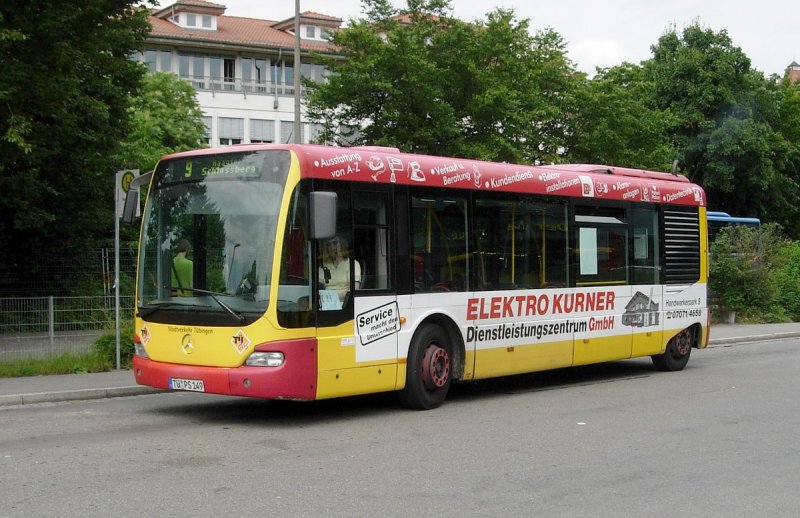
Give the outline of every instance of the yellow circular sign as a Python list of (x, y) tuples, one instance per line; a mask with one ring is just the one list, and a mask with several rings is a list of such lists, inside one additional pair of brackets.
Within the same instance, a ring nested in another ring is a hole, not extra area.
[(121, 186), (124, 192), (127, 193), (129, 189), (130, 184), (135, 177), (133, 171), (125, 171), (121, 179)]

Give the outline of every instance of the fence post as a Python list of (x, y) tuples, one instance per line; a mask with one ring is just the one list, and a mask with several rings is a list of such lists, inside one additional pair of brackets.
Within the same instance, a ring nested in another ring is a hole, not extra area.
[(54, 298), (52, 295), (48, 297), (48, 331), (50, 346), (50, 357), (52, 358), (54, 354), (54, 341), (55, 335), (54, 330), (55, 326), (54, 321)]

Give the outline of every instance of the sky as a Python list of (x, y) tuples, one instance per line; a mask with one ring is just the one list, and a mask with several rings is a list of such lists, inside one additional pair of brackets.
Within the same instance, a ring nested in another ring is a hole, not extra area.
[[(532, 31), (551, 28), (560, 34), (566, 42), (568, 56), (579, 70), (592, 74), (596, 67), (610, 67), (626, 61), (636, 63), (651, 57), (650, 48), (667, 29), (673, 26), (680, 30), (696, 21), (703, 27), (718, 31), (726, 29), (734, 45), (740, 47), (751, 60), (752, 66), (768, 75), (775, 73), (782, 75), (792, 61), (800, 61), (800, 2), (793, 0), (572, 0), (545, 1), (541, 0), (450, 0), (454, 16), (467, 21), (485, 18), (485, 14), (498, 7), (513, 8), (519, 20), (529, 18)], [(210, 0), (228, 7), (225, 15), (281, 20), (294, 16), (294, 2), (290, 0)], [(360, 0), (300, 0), (300, 11), (312, 11), (341, 18), (345, 21), (362, 16)], [(407, 4), (402, 0), (392, 0), (393, 6), (402, 7)], [(161, 0), (161, 6), (172, 5), (172, 0)]]

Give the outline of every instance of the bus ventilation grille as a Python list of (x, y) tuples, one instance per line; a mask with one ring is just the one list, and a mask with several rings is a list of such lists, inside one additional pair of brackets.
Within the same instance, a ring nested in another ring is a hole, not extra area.
[(692, 284), (700, 279), (700, 233), (699, 212), (696, 207), (670, 207), (663, 209), (664, 226), (665, 260), (665, 280), (667, 285), (682, 284)]

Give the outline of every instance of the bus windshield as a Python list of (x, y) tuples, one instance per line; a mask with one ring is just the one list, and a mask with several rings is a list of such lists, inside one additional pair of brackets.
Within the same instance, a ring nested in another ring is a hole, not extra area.
[(288, 150), (198, 155), (162, 161), (157, 167), (145, 211), (140, 248), (138, 285), (140, 313), (150, 315), (150, 320), (159, 321), (159, 315), (174, 319), (180, 314), (184, 323), (204, 324), (229, 322), (233, 325), (252, 321), (264, 312), (267, 306), (279, 209), (290, 162)]

